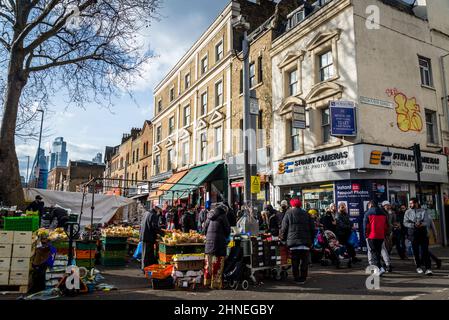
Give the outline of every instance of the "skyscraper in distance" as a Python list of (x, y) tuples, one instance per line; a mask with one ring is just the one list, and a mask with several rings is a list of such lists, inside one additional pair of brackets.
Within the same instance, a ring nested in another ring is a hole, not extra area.
[(52, 151), (50, 157), (50, 164), (49, 170), (51, 170), (56, 167), (65, 167), (67, 166), (68, 154), (66, 147), (67, 147), (63, 137), (57, 137), (54, 141), (52, 145)]

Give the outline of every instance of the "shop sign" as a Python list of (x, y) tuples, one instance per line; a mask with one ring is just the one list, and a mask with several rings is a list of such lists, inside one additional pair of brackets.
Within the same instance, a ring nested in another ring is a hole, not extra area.
[(260, 177), (258, 176), (251, 176), (251, 193), (256, 194), (260, 193)]
[(355, 103), (350, 101), (330, 101), (330, 111), (331, 133), (332, 136), (357, 136), (356, 119), (356, 112)]
[(293, 105), (292, 108), (292, 127), (298, 129), (306, 129), (306, 115), (305, 106), (297, 105)]

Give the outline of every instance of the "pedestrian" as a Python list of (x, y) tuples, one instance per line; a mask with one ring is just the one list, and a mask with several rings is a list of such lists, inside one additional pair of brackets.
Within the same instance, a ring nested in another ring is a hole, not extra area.
[(388, 216), (378, 206), (374, 201), (369, 201), (369, 210), (365, 213), (363, 222), (364, 232), (367, 242), (369, 255), (369, 264), (372, 265), (377, 266), (379, 270), (379, 276), (382, 276), (386, 270), (382, 267), (381, 260), (383, 246), (386, 237), (389, 231), (389, 227)]
[(265, 208), (265, 209), (267, 216), (267, 224), (268, 228), (267, 229), (270, 234), (274, 236), (279, 236), (279, 230), (280, 230), (279, 226), (278, 217), (277, 218), (278, 211), (274, 209), (272, 205), (268, 204)]
[(206, 236), (205, 253), (206, 255), (205, 260), (204, 283), (205, 286), (209, 286), (213, 289), (222, 289), (223, 271), (225, 258), (227, 255), (227, 240), (231, 232), (230, 224), (227, 218), (227, 207), (221, 204), (220, 204), (208, 213), (204, 228), (204, 232)]
[(227, 216), (229, 223), (231, 227), (235, 227), (237, 225), (237, 221), (236, 212), (230, 207), (228, 202), (226, 201), (223, 202), (223, 203), (227, 208)]
[[(427, 231), (428, 233), (429, 238), (431, 233), (432, 233), (436, 242), (438, 242), (438, 235), (436, 227), (434, 223), (433, 218), (432, 220), (428, 214), (427, 217), (428, 220), (427, 223), (428, 229)], [(433, 260), (434, 261), (437, 267), (437, 269), (441, 269), (442, 264), (442, 260), (440, 259), (432, 253), (430, 249), (429, 250), (429, 255), (432, 261)]]
[(150, 265), (157, 264), (157, 259), (155, 253), (155, 247), (157, 236), (162, 234), (161, 230), (159, 227), (159, 219), (158, 212), (161, 211), (160, 207), (156, 206), (149, 211), (145, 212), (144, 216), (140, 230), (140, 240), (142, 243), (142, 263), (141, 267), (143, 271), (145, 267)]
[(177, 213), (175, 208), (169, 208), (166, 215), (166, 220), (167, 230), (174, 230), (176, 229), (176, 225), (175, 220), (176, 222), (176, 217)]
[(25, 210), (26, 211), (38, 212), (39, 220), (39, 225), (40, 225), (42, 217), (44, 213), (44, 209), (45, 203), (44, 204), (43, 199), (40, 195), (36, 195), (35, 200), (28, 205)]
[(406, 211), (404, 219), (404, 224), (408, 229), (408, 237), (412, 244), (413, 253), (415, 259), (416, 271), (419, 275), (424, 273), (422, 267), (424, 266), (426, 270), (425, 274), (429, 276), (433, 274), (431, 268), (431, 262), (429, 252), (429, 245), (428, 228), (429, 218), (427, 212), (419, 207), (419, 204), (416, 198), (412, 198), (409, 203), (410, 208)]
[(287, 211), (283, 220), (280, 235), (281, 240), (285, 241), (291, 252), (292, 265), (292, 269), (295, 282), (299, 284), (304, 284), (307, 279), (308, 273), (310, 250), (313, 244), (314, 234), (314, 223), (312, 219), (301, 207), (301, 201), (295, 198), (290, 201), (291, 208)]
[[(390, 255), (392, 247), (392, 233), (393, 225), (396, 219), (395, 214), (393, 216), (391, 203), (388, 201), (383, 201), (381, 209), (382, 213), (386, 216), (389, 228), (388, 229), (384, 241), (382, 245), (381, 255), (385, 265), (386, 272), (392, 272), (392, 267)], [(370, 256), (369, 252), (368, 254), (369, 258)]]
[(320, 219), (320, 223), (323, 227), (325, 231), (327, 230), (332, 231), (335, 235), (336, 231), (336, 227), (337, 223), (334, 215), (331, 209), (329, 207), (325, 212), (324, 216)]
[(355, 228), (351, 222), (347, 209), (346, 204), (342, 202), (338, 207), (338, 214), (336, 220), (337, 223), (336, 228), (336, 234), (339, 242), (347, 248), (348, 253), (351, 258), (353, 263), (356, 263), (362, 261), (356, 257), (355, 248), (349, 243), (349, 239), (353, 230), (355, 230)]
[(192, 230), (196, 230), (196, 216), (193, 207), (191, 207), (184, 211), (180, 221), (181, 228), (184, 233), (188, 233)]
[(198, 222), (198, 231), (199, 233), (203, 233), (204, 227), (205, 221), (206, 223), (208, 213), (210, 209), (210, 200), (206, 201), (205, 206), (199, 213)]
[(398, 255), (403, 260), (407, 258), (406, 253), (406, 249), (405, 240), (407, 232), (403, 222), (404, 222), (404, 217), (406, 209), (406, 205), (400, 205), (399, 209), (395, 212), (396, 217), (396, 221), (393, 225), (393, 232), (392, 243), (396, 248)]
[(280, 230), (282, 226), (282, 222), (285, 215), (289, 207), (288, 202), (287, 200), (282, 200), (280, 203), (280, 209), (277, 214), (277, 218), (279, 226), (279, 228)]

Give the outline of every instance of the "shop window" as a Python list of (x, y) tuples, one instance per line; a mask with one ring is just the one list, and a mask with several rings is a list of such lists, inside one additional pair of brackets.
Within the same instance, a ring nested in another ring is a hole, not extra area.
[(220, 81), (219, 82), (215, 84), (215, 106), (218, 107), (222, 105), (223, 103), (223, 83), (224, 82)]
[(330, 133), (330, 117), (329, 108), (326, 108), (321, 110), (321, 125), (322, 143), (324, 144), (330, 142), (331, 138)]
[(419, 61), (420, 74), (421, 78), (421, 84), (425, 86), (432, 87), (433, 87), (433, 80), (432, 73), (431, 60), (427, 58), (423, 57), (418, 57)]
[(427, 137), (427, 143), (433, 144), (437, 144), (438, 143), (437, 136), (437, 131), (436, 129), (437, 125), (436, 121), (437, 117), (435, 111), (425, 109), (425, 114), (426, 125)]
[(328, 51), (319, 55), (319, 61), (320, 71), (319, 69), (320, 74), (319, 79), (320, 77), (320, 81), (326, 81), (334, 77), (334, 73), (333, 58), (331, 49)]
[(200, 113), (202, 117), (203, 116), (207, 114), (207, 112), (208, 96), (207, 92), (204, 92), (201, 96), (201, 109)]
[(214, 156), (221, 156), (222, 152), (222, 127), (220, 126), (221, 127), (216, 127), (214, 130), (214, 152)]

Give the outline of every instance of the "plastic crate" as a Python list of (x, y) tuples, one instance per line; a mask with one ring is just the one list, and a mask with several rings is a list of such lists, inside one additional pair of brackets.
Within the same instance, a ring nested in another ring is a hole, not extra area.
[(125, 259), (127, 255), (127, 251), (101, 251), (101, 257), (104, 258), (120, 258)]
[(68, 249), (69, 247), (69, 242), (67, 241), (54, 241), (56, 242), (52, 242), (52, 246), (56, 248), (57, 249)]
[(175, 245), (173, 246), (162, 243), (160, 243), (159, 246), (159, 252), (161, 252), (169, 255), (178, 254), (201, 253), (204, 253), (205, 249), (205, 245)]
[(102, 237), (101, 240), (103, 243), (104, 244), (126, 244), (127, 242), (127, 237)]
[(157, 279), (166, 279), (170, 277), (173, 271), (173, 266), (171, 265), (168, 266), (164, 265), (151, 265), (149, 266), (144, 268), (145, 276), (146, 278)]
[(96, 250), (81, 250), (77, 249), (76, 252), (76, 258), (79, 259), (94, 259), (96, 254)]
[(85, 242), (77, 241), (76, 244), (76, 248), (79, 250), (95, 250), (97, 249), (97, 245), (96, 241), (94, 242)]
[(91, 267), (95, 267), (95, 259), (90, 259), (92, 260), (86, 259), (77, 260), (79, 259), (76, 260), (76, 265), (79, 267), (83, 267), (87, 268)]
[(3, 218), (4, 222), (4, 230), (9, 231), (33, 231), (33, 232), (39, 229), (39, 217), (33, 216), (28, 216), (26, 217), (5, 217)]
[(103, 257), (100, 259), (101, 265), (106, 266), (125, 266), (126, 264), (126, 260), (123, 258), (105, 258)]
[(173, 258), (174, 255), (164, 254), (166, 253), (159, 252), (159, 261), (161, 261), (163, 265), (164, 264), (168, 264), (172, 262)]

